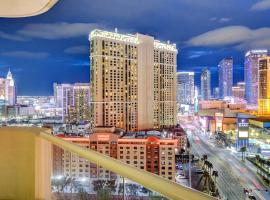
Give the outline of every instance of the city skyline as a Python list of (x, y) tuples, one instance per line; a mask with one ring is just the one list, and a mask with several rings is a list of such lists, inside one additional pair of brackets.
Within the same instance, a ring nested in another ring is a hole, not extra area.
[[(162, 41), (170, 40), (176, 43), (180, 52), (178, 56), (178, 70), (189, 71), (194, 71), (196, 86), (200, 78), (199, 73), (204, 66), (209, 68), (213, 78), (212, 83), (213, 87), (217, 86), (217, 64), (222, 58), (232, 56), (235, 62), (234, 69), (235, 83), (244, 80), (244, 54), (248, 49), (269, 48), (268, 42), (261, 43), (269, 40), (269, 27), (267, 7), (263, 10), (260, 6), (260, 1), (222, 1), (218, 3), (211, 0), (197, 1), (192, 2), (184, 1), (177, 2), (173, 1), (168, 5), (164, 5), (159, 2), (149, 2), (142, 8), (139, 2), (128, 3), (118, 0), (111, 8), (101, 8), (107, 2), (91, 2), (83, 1), (85, 8), (74, 6), (75, 1), (67, 0), (58, 4), (46, 14), (31, 18), (25, 18), (14, 21), (14, 19), (0, 19), (1, 26), (0, 31), (0, 41), (2, 45), (0, 49), (0, 75), (4, 75), (5, 71), (10, 67), (18, 84), (18, 95), (45, 95), (52, 94), (53, 89), (51, 85), (55, 82), (64, 83), (89, 82), (88, 33), (95, 28), (103, 28), (107, 30), (112, 30), (117, 26), (120, 33), (134, 33), (138, 32), (153, 36)], [(163, 13), (157, 12), (162, 6), (171, 12), (168, 16)], [(186, 10), (201, 10), (200, 14), (195, 13), (191, 18)], [(207, 38), (212, 37), (211, 33), (215, 35), (215, 41), (211, 43)], [(224, 36), (223, 32), (230, 32), (229, 36)], [(160, 22), (164, 22), (165, 26), (160, 26)], [(250, 32), (255, 38), (249, 38)], [(246, 37), (238, 37), (243, 33)], [(148, 19), (149, 15), (156, 17)], [(134, 12), (125, 12), (132, 9)], [(38, 87), (36, 86), (35, 82), (39, 82)], [(119, 9), (126, 11), (120, 13)], [(238, 9), (242, 11), (240, 16)], [(48, 74), (48, 70), (53, 73)]]

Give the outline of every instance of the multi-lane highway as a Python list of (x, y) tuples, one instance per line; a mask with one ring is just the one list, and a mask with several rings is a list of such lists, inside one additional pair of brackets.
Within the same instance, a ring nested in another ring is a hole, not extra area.
[(223, 199), (234, 200), (243, 200), (248, 199), (248, 196), (244, 194), (244, 188), (250, 190), (252, 194), (258, 199), (265, 200), (270, 200), (270, 195), (260, 177), (258, 177), (256, 173), (256, 169), (248, 162), (244, 163), (237, 157), (237, 153), (234, 153), (230, 150), (222, 148), (216, 146), (214, 138), (213, 140), (207, 135), (201, 132), (198, 126), (193, 123), (186, 122), (182, 123), (184, 128), (187, 130), (189, 139), (192, 147), (192, 153), (199, 156), (206, 154), (208, 155), (208, 160), (214, 164), (214, 170), (217, 170), (219, 174), (217, 181), (217, 185)]

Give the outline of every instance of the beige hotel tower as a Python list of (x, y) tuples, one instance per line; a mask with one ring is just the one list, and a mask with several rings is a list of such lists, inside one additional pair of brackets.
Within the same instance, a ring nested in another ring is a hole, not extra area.
[(124, 129), (128, 131), (133, 131), (146, 129), (161, 128), (172, 126), (176, 124), (176, 80), (177, 50), (175, 44), (163, 43), (150, 36), (139, 34), (134, 35), (128, 34), (119, 34), (117, 31), (111, 32), (100, 30), (94, 30), (89, 34), (90, 46), (90, 69), (91, 108), (91, 118), (94, 126), (113, 126)]

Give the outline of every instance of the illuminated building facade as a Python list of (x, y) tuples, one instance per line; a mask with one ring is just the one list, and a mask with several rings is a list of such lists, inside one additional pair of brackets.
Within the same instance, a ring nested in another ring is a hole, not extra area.
[(259, 60), (259, 64), (258, 83), (258, 113), (261, 115), (270, 115), (270, 56), (265, 56), (267, 57), (261, 58)]
[[(59, 176), (71, 177), (77, 181), (88, 180), (90, 179), (90, 162), (69, 151), (60, 148), (56, 146), (53, 146), (53, 175), (54, 177)], [(89, 148), (89, 138), (83, 137), (70, 137), (62, 135), (58, 136), (65, 140), (87, 148)]]
[(15, 105), (16, 101), (16, 98), (15, 85), (13, 77), (11, 71), (9, 70), (7, 75), (6, 78), (0, 78), (0, 99), (3, 103), (5, 105)]
[(232, 96), (233, 77), (233, 59), (231, 58), (225, 58), (220, 61), (218, 66), (219, 78), (219, 90), (220, 98), (223, 99), (227, 96)]
[(233, 86), (232, 89), (232, 96), (239, 99), (244, 99), (245, 97), (245, 82), (239, 82), (238, 81), (237, 86)]
[(93, 106), (91, 106), (91, 119), (94, 127), (99, 126), (115, 126), (130, 131), (165, 127), (176, 125), (176, 66), (177, 62), (176, 58), (177, 52), (176, 45), (167, 43), (163, 43), (150, 36), (139, 34), (134, 35), (126, 34), (120, 34), (117, 32), (110, 32), (99, 30), (94, 30), (89, 34), (90, 46), (90, 56), (91, 64), (90, 68), (91, 102)]
[(252, 104), (257, 105), (258, 101), (258, 77), (259, 63), (259, 59), (265, 56), (267, 56), (268, 51), (266, 50), (249, 50), (245, 55), (244, 71), (245, 87), (245, 98), (248, 104)]
[(89, 121), (90, 119), (90, 88), (88, 83), (77, 83), (73, 84), (54, 84), (54, 95), (56, 106), (60, 107), (62, 110), (62, 118), (64, 122), (69, 123), (76, 122)]
[(214, 89), (213, 87), (213, 98), (215, 99), (219, 99), (220, 95), (219, 94), (219, 87), (215, 87)]
[(177, 103), (181, 104), (194, 105), (194, 90), (195, 92), (194, 85), (194, 72), (177, 72)]
[[(94, 129), (94, 133), (89, 136), (89, 138), (79, 137), (59, 136), (64, 139), (91, 149), (114, 158), (138, 168), (157, 174), (171, 180), (175, 180), (175, 153), (177, 148), (179, 148), (179, 140), (186, 146), (186, 139), (184, 142), (182, 135), (176, 134), (175, 138), (171, 137), (161, 137), (161, 132), (155, 131), (150, 131), (130, 132), (124, 133), (122, 129), (117, 129), (113, 127), (98, 127)], [(53, 172), (54, 176), (61, 175), (71, 177), (77, 179), (83, 178), (92, 179), (115, 179), (118, 177), (115, 173), (82, 159), (76, 155), (64, 150), (54, 147)], [(60, 156), (63, 159), (59, 159)]]
[(206, 68), (202, 70), (201, 77), (201, 95), (203, 100), (209, 100), (211, 97), (211, 75), (210, 71)]

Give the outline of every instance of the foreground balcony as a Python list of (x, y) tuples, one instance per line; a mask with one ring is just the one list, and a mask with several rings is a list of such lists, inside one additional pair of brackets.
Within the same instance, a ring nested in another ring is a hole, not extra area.
[(1, 0), (0, 3), (0, 17), (6, 17), (10, 18), (21, 17), (26, 17), (38, 15), (43, 13), (47, 11), (53, 7), (58, 0)]
[[(0, 132), (0, 199), (28, 200), (41, 199), (47, 200), (56, 198), (55, 194), (59, 193), (59, 190), (53, 192), (51, 180), (53, 180), (53, 184), (64, 177), (52, 177), (52, 149), (53, 145), (65, 150), (73, 153), (95, 164), (111, 171), (121, 177), (130, 182), (134, 182), (160, 195), (169, 199), (182, 200), (209, 200), (214, 198), (200, 192), (178, 184), (143, 170), (141, 170), (92, 150), (87, 149), (54, 136), (50, 134), (50, 131), (42, 128), (16, 127), (1, 127)], [(72, 198), (73, 194), (77, 192), (70, 187), (66, 189), (61, 188), (61, 192)], [(118, 196), (118, 199), (124, 199), (125, 191), (123, 197)], [(147, 197), (142, 198), (147, 200)]]

